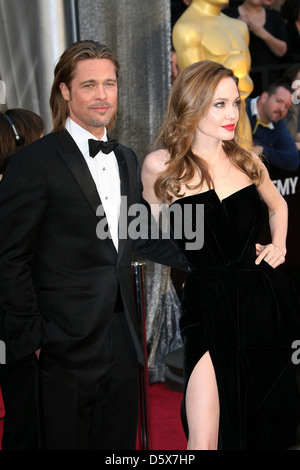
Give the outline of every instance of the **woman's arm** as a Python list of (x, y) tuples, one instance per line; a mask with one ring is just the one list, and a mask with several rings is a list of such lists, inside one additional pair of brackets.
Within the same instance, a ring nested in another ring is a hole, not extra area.
[(151, 207), (151, 211), (157, 222), (160, 214), (160, 207), (163, 202), (155, 193), (154, 189), (154, 185), (158, 175), (166, 169), (166, 164), (168, 157), (167, 151), (163, 150), (157, 150), (147, 155), (144, 161), (142, 168), (141, 176), (143, 187), (143, 198), (149, 203)]
[(274, 268), (285, 262), (286, 248), (286, 241), (288, 225), (288, 208), (286, 202), (270, 179), (268, 172), (265, 166), (263, 165), (264, 178), (262, 183), (257, 188), (262, 199), (268, 207), (270, 232), (271, 232), (271, 243), (265, 246), (257, 244), (256, 248), (258, 256), (256, 260), (256, 264), (260, 263), (262, 259), (269, 263)]
[(274, 54), (279, 57), (283, 57), (287, 51), (287, 43), (283, 40), (276, 37), (269, 32), (259, 23), (250, 19), (248, 16), (244, 15), (239, 18), (248, 25), (249, 30), (258, 37), (262, 39)]
[(279, 57), (283, 57), (286, 54), (287, 50), (287, 44), (286, 42), (282, 40), (277, 38), (270, 33), (262, 26), (256, 23), (250, 21), (248, 25), (250, 31), (251, 31), (257, 36), (261, 38), (275, 55)]
[[(164, 237), (159, 227), (159, 218), (162, 207), (163, 201), (158, 198), (154, 191), (154, 184), (158, 176), (166, 167), (166, 162), (169, 154), (165, 151), (159, 150), (150, 154), (145, 158), (141, 174), (143, 189), (143, 198), (150, 206), (152, 215), (150, 225), (152, 235), (152, 229), (154, 233), (160, 235), (146, 239), (137, 239), (134, 243), (134, 250), (136, 254), (145, 258), (161, 264), (167, 265), (183, 271), (188, 271), (188, 264), (182, 251), (175, 244), (171, 237)], [(155, 217), (156, 221), (153, 220)]]

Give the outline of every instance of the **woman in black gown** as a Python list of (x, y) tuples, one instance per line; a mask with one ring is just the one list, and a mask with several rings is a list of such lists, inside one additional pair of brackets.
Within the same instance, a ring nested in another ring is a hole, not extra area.
[[(171, 227), (189, 263), (190, 271), (185, 284), (180, 324), (184, 345), (185, 390), (182, 409), (182, 421), (188, 440), (188, 449), (284, 449), (295, 444), (297, 423), (300, 413), (298, 393), (295, 378), (297, 368), (292, 359), (292, 343), (300, 338), (300, 313), (298, 300), (290, 280), (274, 269), (285, 261), (288, 207), (271, 181), (265, 166), (257, 155), (239, 147), (234, 137), (238, 123), (240, 98), (236, 78), (230, 70), (212, 61), (203, 61), (191, 65), (181, 72), (172, 87), (165, 119), (159, 138), (162, 148), (146, 156), (142, 171), (145, 199), (157, 209), (159, 203), (169, 204)], [(202, 249), (188, 249), (186, 232), (178, 237), (178, 229), (181, 225), (178, 215), (185, 221), (190, 216), (196, 228), (199, 204), (204, 206), (204, 243)], [(269, 217), (272, 242), (264, 247), (258, 243), (266, 206)]]

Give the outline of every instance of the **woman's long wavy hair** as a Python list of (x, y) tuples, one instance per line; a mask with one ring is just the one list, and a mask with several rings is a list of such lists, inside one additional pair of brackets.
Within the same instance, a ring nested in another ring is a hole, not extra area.
[[(117, 79), (119, 75), (120, 66), (118, 60), (110, 49), (104, 45), (92, 40), (77, 41), (69, 47), (62, 55), (55, 68), (54, 75), (54, 79), (51, 91), (50, 100), (50, 105), (52, 112), (53, 133), (64, 129), (66, 120), (69, 114), (68, 108), (68, 104), (64, 99), (61, 93), (60, 86), (61, 83), (65, 83), (70, 91), (70, 86), (75, 74), (77, 62), (81, 60), (92, 59), (110, 59), (114, 65)], [(108, 130), (112, 128), (116, 117), (115, 115), (107, 126)]]
[[(165, 201), (169, 201), (174, 197), (182, 197), (180, 190), (183, 185), (192, 190), (201, 189), (205, 181), (209, 188), (214, 187), (206, 162), (200, 156), (193, 154), (192, 147), (199, 121), (205, 117), (209, 109), (217, 86), (223, 78), (231, 77), (238, 84), (238, 80), (234, 75), (232, 71), (217, 63), (207, 60), (203, 60), (187, 67), (181, 72), (173, 83), (163, 124), (156, 143), (169, 151), (170, 157), (166, 170), (160, 174), (155, 183), (154, 189), (157, 196)], [(226, 154), (234, 164), (247, 174), (252, 181), (256, 184), (262, 180), (262, 171), (254, 160), (250, 152), (241, 147), (237, 142), (237, 137), (229, 141), (223, 141), (223, 147)], [(198, 185), (194, 186), (189, 185), (198, 172), (200, 176), (200, 181)]]

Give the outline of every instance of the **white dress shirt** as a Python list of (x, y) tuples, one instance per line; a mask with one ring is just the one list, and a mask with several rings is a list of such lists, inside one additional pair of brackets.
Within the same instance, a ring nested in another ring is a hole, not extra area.
[[(117, 251), (118, 249), (118, 227), (120, 211), (121, 192), (120, 189), (120, 178), (118, 164), (114, 152), (105, 155), (101, 150), (93, 159), (89, 154), (88, 139), (98, 140), (93, 135), (69, 118), (67, 118), (65, 127), (75, 141), (86, 161), (94, 181), (104, 209), (111, 237)], [(107, 141), (107, 131), (104, 127), (104, 134), (101, 140)]]

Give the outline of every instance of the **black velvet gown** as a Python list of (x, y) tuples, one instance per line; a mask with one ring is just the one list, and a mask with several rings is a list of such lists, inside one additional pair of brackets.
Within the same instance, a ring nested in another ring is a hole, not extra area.
[[(256, 254), (255, 249), (265, 216), (265, 208), (253, 183), (220, 201), (214, 189), (199, 194), (185, 197), (174, 202), (170, 207), (171, 217), (177, 204), (181, 207), (182, 216), (188, 217), (185, 204), (191, 205), (194, 218), (197, 204), (204, 204), (204, 244), (202, 250), (185, 250), (186, 238), (175, 240), (185, 254), (191, 268), (185, 284), (180, 327), (184, 342), (184, 371), (186, 387), (194, 367), (205, 352), (209, 351), (216, 374), (220, 404), (220, 418), (219, 449), (227, 450), (260, 449), (287, 449), (299, 442), (297, 430), (300, 413), (299, 389), (297, 385), (298, 368), (293, 357), (292, 343), (300, 338), (300, 305), (291, 280), (263, 261), (259, 265), (255, 265)], [(185, 411), (185, 402), (183, 398), (182, 421), (187, 437), (188, 433)], [(178, 223), (174, 216), (171, 225), (174, 234), (174, 221)]]

